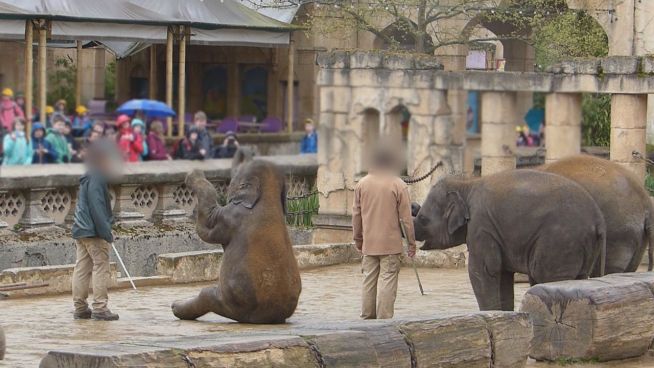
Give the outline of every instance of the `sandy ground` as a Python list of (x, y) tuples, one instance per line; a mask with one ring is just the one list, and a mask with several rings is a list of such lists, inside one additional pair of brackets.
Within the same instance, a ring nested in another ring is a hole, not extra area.
[[(116, 322), (78, 321), (72, 320), (72, 302), (69, 295), (49, 297), (0, 301), (0, 322), (5, 329), (8, 341), (6, 361), (0, 362), (0, 367), (37, 367), (41, 359), (48, 351), (66, 347), (130, 340), (158, 340), (163, 338), (199, 335), (210, 333), (247, 333), (260, 331), (283, 330), (300, 327), (315, 327), (319, 324), (358, 320), (361, 276), (359, 265), (342, 265), (302, 272), (303, 291), (298, 309), (287, 325), (277, 326), (241, 325), (215, 315), (208, 315), (197, 321), (179, 321), (171, 314), (170, 305), (173, 300), (195, 296), (203, 285), (197, 284), (172, 287), (154, 287), (141, 289), (137, 292), (125, 290), (110, 293), (110, 307), (122, 317)], [(478, 311), (466, 270), (450, 270), (420, 269), (420, 275), (427, 294), (421, 297), (412, 268), (404, 268), (401, 273), (396, 310), (396, 318), (434, 317)], [(654, 367), (654, 357), (648, 356), (637, 360), (600, 364), (567, 365), (568, 367), (637, 368)], [(520, 301), (528, 285), (516, 284), (516, 301)], [(527, 365), (531, 368), (553, 367), (558, 365), (531, 362)]]

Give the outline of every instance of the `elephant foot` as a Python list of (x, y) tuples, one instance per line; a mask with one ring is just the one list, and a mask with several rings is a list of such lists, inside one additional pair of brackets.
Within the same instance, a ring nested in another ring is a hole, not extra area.
[(192, 298), (192, 299), (176, 301), (171, 306), (173, 314), (178, 318), (182, 320), (194, 320), (208, 313), (209, 310), (198, 305), (199, 304), (196, 298)]

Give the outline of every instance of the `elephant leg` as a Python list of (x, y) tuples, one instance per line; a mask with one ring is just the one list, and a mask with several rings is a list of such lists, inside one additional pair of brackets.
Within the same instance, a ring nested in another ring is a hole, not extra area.
[[(469, 244), (469, 263), (468, 268), (470, 280), (480, 309), (481, 311), (492, 310), (504, 310), (503, 306), (501, 289), (502, 281), (502, 272), (500, 247), (491, 240), (485, 242), (477, 243), (474, 245)], [(514, 310), (512, 304), (510, 310)]]
[(502, 271), (501, 276), (501, 281), (500, 290), (501, 298), (502, 310), (507, 311), (513, 311), (514, 307), (514, 273), (507, 271)]
[(220, 294), (219, 286), (203, 288), (199, 295), (196, 297), (185, 300), (175, 301), (172, 305), (173, 314), (178, 318), (184, 320), (194, 320), (208, 313), (213, 311), (212, 307), (216, 302), (216, 295)]

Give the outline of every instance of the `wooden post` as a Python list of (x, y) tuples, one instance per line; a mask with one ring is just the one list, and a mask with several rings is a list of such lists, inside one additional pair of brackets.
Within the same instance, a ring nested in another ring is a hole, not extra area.
[(185, 93), (186, 81), (185, 68), (186, 50), (187, 34), (185, 26), (180, 26), (179, 53), (178, 87), (178, 101), (179, 105), (177, 113), (178, 119), (178, 133), (179, 137), (184, 137), (185, 113)]
[[(173, 104), (173, 37), (173, 33), (172, 26), (169, 26), (167, 32), (166, 55), (166, 104), (172, 108)], [(168, 137), (172, 137), (173, 129), (172, 118), (168, 116), (167, 121), (167, 133)]]
[(288, 67), (287, 102), (287, 122), (288, 132), (291, 133), (293, 132), (294, 102), (294, 56), (295, 52), (294, 43), (293, 39), (291, 38), (289, 43), (288, 58)]
[(156, 50), (156, 45), (152, 44), (150, 48), (150, 59), (149, 82), (149, 98), (155, 100), (157, 99), (157, 73)]
[(39, 92), (38, 90), (39, 100), (40, 122), (45, 125), (46, 123), (46, 113), (47, 97), (46, 92), (47, 76), (46, 72), (47, 52), (46, 45), (47, 47), (47, 26), (44, 21), (39, 28), (38, 60), (38, 69), (39, 73), (38, 84)]
[(34, 36), (33, 31), (34, 29), (32, 20), (26, 20), (25, 29), (25, 85), (24, 89), (25, 93), (25, 111), (24, 111), (26, 119), (26, 136), (30, 137), (32, 125), (33, 95), (33, 40)]
[(77, 50), (76, 61), (76, 80), (75, 101), (75, 108), (82, 105), (81, 99), (82, 79), (82, 41), (77, 40), (76, 43)]

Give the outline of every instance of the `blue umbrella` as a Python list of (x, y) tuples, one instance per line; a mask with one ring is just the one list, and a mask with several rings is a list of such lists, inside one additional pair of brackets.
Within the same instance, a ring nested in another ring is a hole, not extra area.
[(121, 105), (117, 110), (119, 114), (134, 115), (138, 112), (141, 112), (148, 117), (172, 117), (176, 115), (175, 111), (163, 102), (145, 99), (133, 99)]

